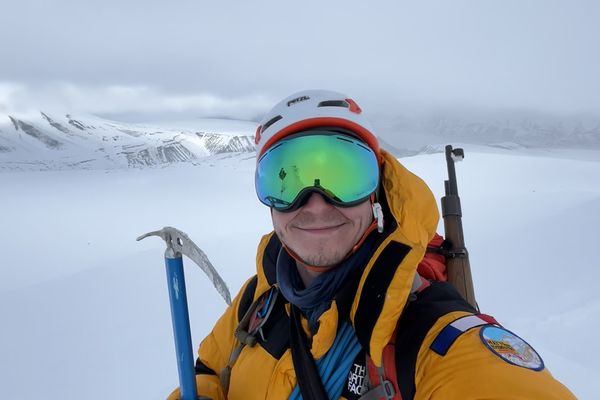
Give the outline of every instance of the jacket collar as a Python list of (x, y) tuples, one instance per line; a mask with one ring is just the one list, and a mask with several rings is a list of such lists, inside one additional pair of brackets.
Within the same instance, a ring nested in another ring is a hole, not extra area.
[[(412, 289), (417, 268), (437, 227), (439, 216), (435, 198), (426, 184), (386, 151), (382, 150), (383, 165), (379, 200), (384, 210), (386, 228), (376, 242), (374, 251), (358, 281), (356, 293), (349, 308), (349, 316), (361, 344), (368, 352), (376, 365), (381, 365), (383, 348), (390, 341), (398, 320), (407, 302)], [(258, 285), (256, 293), (261, 293), (276, 283), (275, 264), (281, 244), (272, 231), (262, 239), (257, 252), (257, 263)]]

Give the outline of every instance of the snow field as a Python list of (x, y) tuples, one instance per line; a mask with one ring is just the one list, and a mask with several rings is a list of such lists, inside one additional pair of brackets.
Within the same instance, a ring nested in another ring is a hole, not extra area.
[[(254, 270), (255, 248), (261, 235), (271, 230), (269, 211), (256, 200), (253, 184), (254, 158), (247, 156), (212, 156), (195, 165), (120, 171), (13, 172), (0, 174), (1, 248), (4, 260), (0, 267), (0, 394), (1, 398), (129, 398), (162, 399), (178, 384), (163, 260), (164, 245), (158, 237), (135, 242), (138, 235), (168, 225), (183, 230), (204, 250), (228, 284), (233, 296)], [(600, 225), (600, 161), (592, 156), (580, 161), (576, 150), (567, 157), (516, 152), (489, 151), (465, 146), (466, 161), (456, 164), (466, 243), (470, 253), (476, 292), (480, 307), (538, 349), (549, 369), (581, 399), (595, 399), (600, 391), (600, 352), (594, 344), (599, 327), (600, 303), (595, 287), (599, 277), (595, 235)], [(199, 344), (226, 306), (199, 268), (185, 260), (194, 347)], [(446, 164), (442, 153), (405, 158), (400, 161), (428, 183), (438, 198), (442, 195)]]

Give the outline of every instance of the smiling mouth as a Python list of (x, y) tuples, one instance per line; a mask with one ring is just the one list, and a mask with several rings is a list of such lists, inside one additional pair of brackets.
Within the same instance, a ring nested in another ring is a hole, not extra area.
[(344, 225), (343, 223), (337, 225), (321, 227), (297, 227), (299, 230), (311, 233), (326, 233), (334, 231), (339, 228), (343, 226)]

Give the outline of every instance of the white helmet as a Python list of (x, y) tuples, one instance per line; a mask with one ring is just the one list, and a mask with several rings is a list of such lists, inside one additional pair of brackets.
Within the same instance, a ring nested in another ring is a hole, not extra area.
[(321, 90), (305, 90), (289, 96), (274, 106), (262, 119), (256, 131), (255, 142), (257, 146), (257, 160), (261, 157), (268, 148), (281, 139), (295, 133), (318, 127), (326, 127), (341, 128), (354, 134), (368, 145), (380, 160), (379, 144), (370, 124), (362, 114), (362, 110), (357, 103), (345, 95), (337, 92)]

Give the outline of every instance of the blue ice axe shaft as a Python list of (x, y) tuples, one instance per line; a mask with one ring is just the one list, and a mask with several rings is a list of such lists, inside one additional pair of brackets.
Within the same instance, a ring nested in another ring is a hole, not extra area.
[(171, 248), (167, 248), (165, 255), (165, 261), (171, 314), (177, 361), (180, 389), (180, 400), (198, 400), (196, 385), (191, 335), (187, 297), (182, 255), (177, 253)]
[(192, 348), (188, 306), (182, 255), (186, 255), (204, 271), (229, 306), (231, 302), (231, 296), (226, 284), (213, 266), (204, 252), (184, 233), (172, 227), (165, 227), (160, 230), (147, 233), (137, 238), (138, 241), (150, 236), (160, 236), (166, 243), (165, 260), (172, 321), (174, 335), (180, 386), (180, 400), (192, 400), (205, 399), (202, 397), (198, 398), (196, 387), (193, 353)]

